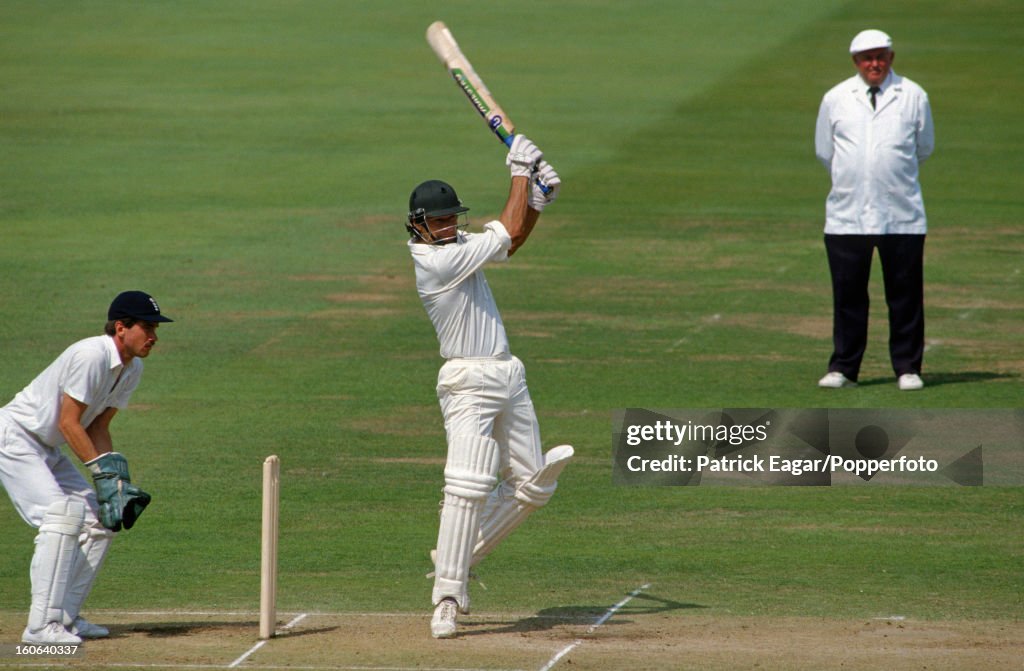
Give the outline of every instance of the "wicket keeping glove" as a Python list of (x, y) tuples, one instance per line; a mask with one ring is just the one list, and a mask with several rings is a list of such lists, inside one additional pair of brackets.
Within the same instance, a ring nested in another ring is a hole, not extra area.
[(523, 135), (515, 135), (506, 158), (506, 164), (510, 169), (511, 177), (524, 176), (529, 178), (543, 155), (533, 142)]
[(130, 529), (151, 500), (150, 495), (131, 484), (127, 461), (119, 452), (109, 452), (102, 455), (84, 464), (92, 473), (99, 505), (99, 518), (104, 527), (116, 532), (123, 528)]
[(557, 198), (561, 184), (561, 179), (555, 170), (546, 161), (541, 160), (531, 177), (531, 186), (528, 201), (529, 207), (540, 212)]

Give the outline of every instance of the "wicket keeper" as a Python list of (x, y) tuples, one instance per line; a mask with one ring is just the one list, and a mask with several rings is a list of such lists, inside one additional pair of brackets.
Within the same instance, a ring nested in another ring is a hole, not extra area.
[[(110, 305), (104, 334), (75, 342), (0, 411), (0, 481), (22, 519), (38, 530), (31, 566), (31, 607), (21, 642), (41, 644), (79, 644), (83, 639), (109, 636), (107, 628), (86, 621), (80, 613), (117, 530), (131, 527), (149, 502), (149, 495), (132, 485), (125, 458), (114, 451), (109, 426), (118, 410), (125, 407), (141, 379), (144, 361), (158, 340), (156, 333), (159, 323), (170, 322), (150, 295), (137, 290), (120, 293)], [(60, 448), (65, 443), (93, 474), (95, 492)]]

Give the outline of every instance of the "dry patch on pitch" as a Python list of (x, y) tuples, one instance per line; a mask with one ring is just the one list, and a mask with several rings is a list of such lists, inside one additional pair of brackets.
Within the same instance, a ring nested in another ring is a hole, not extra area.
[[(621, 669), (696, 669), (715, 671), (754, 668), (770, 671), (841, 669), (847, 671), (908, 670), (951, 671), (1016, 667), (1024, 656), (1024, 622), (923, 622), (897, 619), (831, 620), (809, 618), (733, 617), (639, 607), (632, 611), (628, 607), (595, 629), (594, 624), (600, 614), (584, 608), (555, 609), (545, 614), (479, 614), (463, 618), (459, 638), (439, 642), (429, 636), (429, 614), (309, 614), (287, 630), (293, 615), (281, 616), (279, 636), (258, 647), (256, 614), (178, 613), (92, 613), (95, 620), (111, 626), (112, 638), (87, 643), (83, 659), (58, 661), (55, 666), (84, 669), (286, 668), (367, 670), (372, 669), (497, 670), (584, 669), (602, 671)], [(14, 642), (23, 625), (23, 613), (0, 612), (0, 642)], [(44, 660), (24, 660), (0, 657), (0, 668), (38, 668)]]

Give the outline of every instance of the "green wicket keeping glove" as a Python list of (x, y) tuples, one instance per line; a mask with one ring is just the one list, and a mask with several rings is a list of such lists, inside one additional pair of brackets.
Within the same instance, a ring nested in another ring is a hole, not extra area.
[(99, 518), (104, 527), (116, 532), (123, 528), (130, 529), (151, 500), (150, 495), (131, 484), (127, 461), (119, 452), (109, 452), (102, 455), (84, 464), (92, 473), (99, 505)]

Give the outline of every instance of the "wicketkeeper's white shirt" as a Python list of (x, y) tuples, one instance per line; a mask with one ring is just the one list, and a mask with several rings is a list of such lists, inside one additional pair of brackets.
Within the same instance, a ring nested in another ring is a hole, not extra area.
[(55, 448), (63, 444), (65, 439), (58, 426), (62, 398), (65, 393), (88, 406), (82, 417), (82, 425), (88, 427), (96, 417), (109, 407), (126, 408), (133, 392), (140, 382), (143, 370), (143, 361), (135, 357), (126, 368), (122, 363), (111, 336), (101, 335), (80, 340), (69, 347), (49, 366), (2, 408), (2, 412), (33, 434), (45, 445)]
[(815, 144), (817, 158), (830, 170), (832, 185), (826, 204), (825, 234), (925, 234), (927, 229), (925, 212), (919, 180), (919, 164), (929, 157), (934, 148), (934, 132), (928, 97), (924, 90), (914, 82), (891, 72), (882, 86), (876, 102), (876, 109), (872, 109), (867, 84), (857, 74), (829, 90), (823, 98), (816, 123)]
[(506, 332), (491, 291), (481, 269), (486, 263), (507, 261), (511, 238), (500, 221), (492, 221), (485, 225), (482, 233), (460, 234), (459, 241), (444, 245), (431, 245), (408, 242), (415, 268), (417, 291), (437, 333), (441, 356), (447, 359), (470, 357), (478, 358), (506, 356), (510, 353)]

